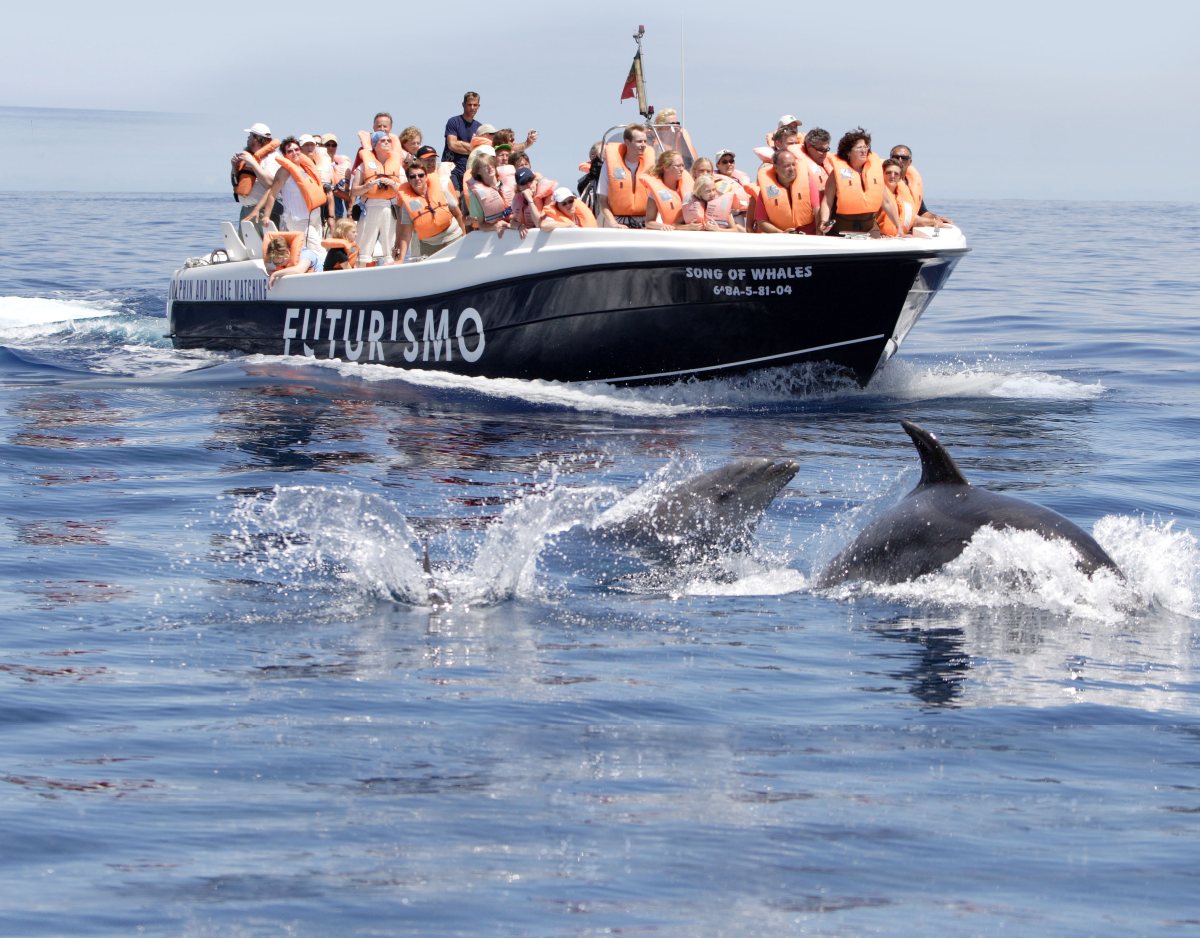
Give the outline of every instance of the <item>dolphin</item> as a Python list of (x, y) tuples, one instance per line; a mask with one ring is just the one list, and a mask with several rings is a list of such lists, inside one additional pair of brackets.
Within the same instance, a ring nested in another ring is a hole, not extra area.
[[(668, 575), (676, 568), (710, 562), (730, 552), (746, 550), (766, 508), (798, 472), (798, 464), (791, 459), (745, 458), (669, 485), (642, 504), (623, 500), (589, 525), (575, 529), (596, 551), (577, 544), (578, 553), (572, 554), (572, 563), (582, 563), (572, 574), (595, 577), (600, 582), (638, 582), (644, 589), (662, 585), (658, 574)], [(426, 543), (420, 560), (427, 604), (436, 612), (449, 607), (452, 593), (441, 572), (431, 563)], [(632, 559), (638, 572), (618, 575)], [(656, 569), (647, 579), (640, 578), (647, 564)], [(399, 602), (411, 602), (404, 595), (392, 593)]]
[(721, 467), (678, 482), (668, 487), (648, 504), (616, 518), (601, 517), (593, 528), (593, 534), (606, 543), (631, 549), (647, 559), (675, 563), (689, 563), (710, 559), (723, 553), (747, 550), (755, 529), (767, 507), (796, 474), (799, 467), (793, 459), (741, 458)]
[(897, 583), (929, 574), (961, 554), (977, 530), (984, 526), (1033, 531), (1045, 537), (1066, 540), (1078, 553), (1078, 567), (1089, 575), (1102, 568), (1121, 574), (1115, 563), (1093, 538), (1062, 515), (1034, 503), (970, 486), (938, 438), (914, 423), (904, 420), (900, 421), (918, 450), (923, 471), (918, 485), (896, 505), (869, 524), (817, 577), (817, 587), (829, 587), (851, 580), (869, 580), (881, 583)]

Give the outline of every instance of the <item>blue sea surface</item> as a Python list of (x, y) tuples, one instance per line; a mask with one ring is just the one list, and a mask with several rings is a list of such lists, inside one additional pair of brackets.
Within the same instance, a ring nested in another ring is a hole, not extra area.
[[(55, 220), (38, 238), (7, 237), (0, 258), (0, 583), (0, 933), (10, 935), (639, 935), (1184, 934), (1200, 928), (1199, 473), (1200, 275), (1191, 225), (1196, 205), (970, 202), (938, 205), (966, 231), (972, 248), (896, 357), (867, 390), (832, 387), (799, 368), (753, 378), (641, 389), (480, 380), (359, 365), (173, 350), (166, 338), (165, 300), (172, 269), (218, 245), (218, 222), (236, 214), (227, 196), (4, 193), (4, 218), (35, 218), (51, 203)], [(983, 532), (952, 565), (913, 584), (814, 589), (813, 576), (869, 520), (915, 485), (920, 469), (901, 417), (937, 432), (972, 482), (1054, 508), (1095, 534), (1127, 576), (1085, 578), (1062, 547), (1018, 532)], [(795, 458), (801, 470), (767, 512), (751, 550), (706, 566), (644, 570), (585, 536), (600, 515), (696, 472), (751, 454)], [(431, 607), (421, 564), (426, 547), (451, 604)]]

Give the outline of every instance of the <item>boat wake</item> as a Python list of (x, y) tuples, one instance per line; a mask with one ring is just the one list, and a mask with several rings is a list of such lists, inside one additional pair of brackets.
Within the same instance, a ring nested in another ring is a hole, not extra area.
[(1107, 389), (1098, 382), (1088, 383), (1057, 375), (1022, 369), (1019, 364), (987, 359), (974, 362), (950, 361), (926, 365), (921, 365), (902, 359), (893, 359), (876, 376), (868, 392), (882, 397), (901, 401), (924, 400), (935, 398), (991, 398), (1039, 401), (1089, 401), (1101, 397)]
[(162, 295), (144, 292), (119, 295), (98, 290), (94, 295), (34, 297), (0, 296), (0, 343), (23, 356), (63, 365), (68, 371), (92, 374), (168, 378), (173, 374), (189, 375), (215, 362), (238, 361), (255, 371), (321, 369), (341, 380), (378, 385), (397, 383), (427, 394), (623, 416), (669, 416), (702, 413), (770, 411), (830, 406), (875, 399), (902, 401), (963, 398), (980, 399), (1090, 401), (1106, 393), (1104, 385), (1022, 368), (1019, 363), (991, 359), (947, 361), (923, 364), (896, 357), (877, 373), (869, 388), (861, 388), (846, 371), (822, 362), (761, 370), (750, 374), (661, 385), (621, 388), (600, 382), (567, 384), (553, 381), (475, 378), (439, 371), (305, 358), (172, 350), (166, 334)]

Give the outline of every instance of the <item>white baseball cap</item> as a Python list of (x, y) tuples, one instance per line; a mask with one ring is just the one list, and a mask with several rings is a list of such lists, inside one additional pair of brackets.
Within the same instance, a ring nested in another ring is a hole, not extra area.
[(802, 123), (795, 115), (786, 114), (781, 116), (777, 125), (777, 129), (780, 129), (786, 126), (794, 124), (798, 126), (802, 124)]
[(565, 186), (560, 186), (553, 192), (553, 200), (557, 203), (562, 203), (577, 196), (575, 194), (572, 190)]
[(258, 122), (251, 125), (251, 127), (244, 130), (245, 133), (253, 134), (260, 137), (269, 138), (272, 136), (270, 129), (265, 123)]
[(298, 144), (302, 146), (309, 143), (317, 143), (316, 138), (311, 135), (306, 133), (301, 135), (298, 139)]

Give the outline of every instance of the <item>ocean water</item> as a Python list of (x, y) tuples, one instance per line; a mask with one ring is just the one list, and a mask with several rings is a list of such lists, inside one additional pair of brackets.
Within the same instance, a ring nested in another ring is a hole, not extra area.
[[(218, 222), (236, 211), (224, 196), (0, 194), (5, 218), (35, 218), (53, 203), (56, 222), (38, 239), (6, 238), (0, 257), (0, 583), (0, 933), (16, 935), (636, 935), (1183, 934), (1200, 927), (1199, 551), (1200, 286), (1189, 204), (965, 202), (940, 206), (966, 230), (973, 248), (896, 357), (868, 390), (829, 386), (802, 368), (744, 380), (634, 390), (459, 378), (332, 363), (173, 351), (164, 336), (167, 281), (182, 259), (216, 247)], [(1084, 578), (1058, 544), (987, 531), (951, 566), (914, 584), (813, 589), (813, 575), (864, 523), (916, 484), (919, 463), (899, 419), (936, 431), (972, 482), (1054, 507), (1097, 536), (1127, 576)], [(703, 567), (640, 569), (633, 558), (605, 554), (585, 532), (602, 514), (695, 472), (747, 455), (790, 456), (801, 470), (767, 512), (751, 550)], [(420, 563), (426, 549), (451, 602), (431, 607)]]

